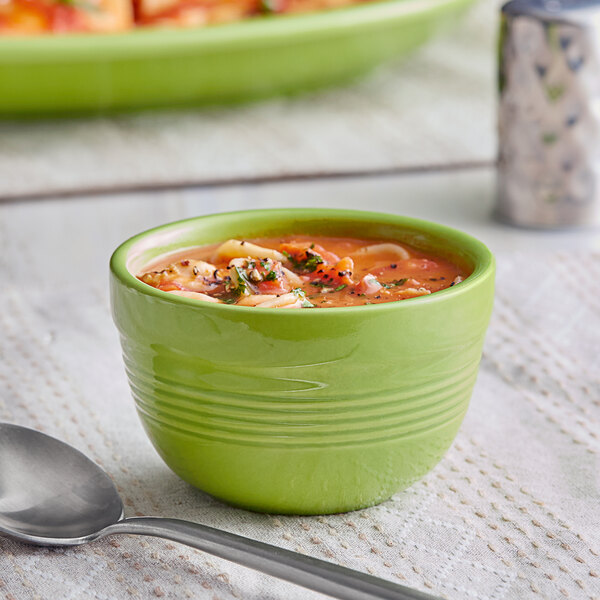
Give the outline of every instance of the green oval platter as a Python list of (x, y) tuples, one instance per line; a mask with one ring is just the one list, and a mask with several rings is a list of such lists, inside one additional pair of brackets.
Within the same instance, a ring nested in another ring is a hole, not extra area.
[(424, 41), (442, 25), (469, 5), (473, 0), (389, 0), (303, 15), (263, 17), (238, 23), (194, 29), (150, 29), (118, 34), (83, 34), (0, 38), (0, 116), (5, 117), (89, 113), (142, 108), (211, 105), (248, 101), (275, 95), (293, 94), (349, 80), (390, 58), (403, 55)]

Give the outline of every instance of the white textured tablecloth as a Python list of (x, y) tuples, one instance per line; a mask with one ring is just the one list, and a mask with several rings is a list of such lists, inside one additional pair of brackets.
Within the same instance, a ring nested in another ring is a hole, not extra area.
[(399, 64), (383, 67), (358, 83), (305, 96), (230, 108), (148, 113), (100, 118), (16, 123), (0, 123), (0, 198), (50, 194), (79, 190), (163, 186), (262, 178), (420, 167), (495, 160), (495, 48), (498, 0), (481, 0), (460, 23), (453, 24), (441, 36)]
[[(321, 517), (283, 517), (255, 514), (228, 507), (182, 482), (166, 468), (149, 444), (136, 417), (122, 367), (116, 331), (109, 316), (105, 274), (107, 256), (97, 251), (101, 238), (111, 236), (110, 220), (118, 223), (126, 213), (97, 213), (94, 232), (84, 227), (84, 208), (66, 203), (33, 211), (14, 207), (0, 212), (0, 419), (38, 428), (73, 444), (101, 464), (114, 479), (124, 499), (128, 515), (162, 515), (194, 520), (364, 571), (448, 598), (490, 600), (599, 599), (600, 591), (600, 251), (538, 253), (498, 251), (497, 298), (472, 403), (456, 441), (443, 460), (425, 479), (379, 506), (349, 514)], [(34, 549), (0, 538), (0, 598), (8, 600), (118, 600), (124, 598), (175, 598), (272, 600), (317, 599), (319, 595), (173, 543), (125, 536), (70, 550)], [(157, 210), (156, 203), (146, 202), (149, 211)], [(52, 248), (63, 247), (60, 257)]]

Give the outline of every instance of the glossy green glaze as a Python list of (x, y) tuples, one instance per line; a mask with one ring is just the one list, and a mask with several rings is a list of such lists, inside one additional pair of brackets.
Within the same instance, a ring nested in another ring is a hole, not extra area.
[(441, 24), (470, 4), (474, 0), (393, 0), (298, 16), (266, 17), (238, 23), (188, 30), (141, 30), (130, 33), (107, 35), (60, 35), (29, 38), (0, 37), (0, 116), (67, 114), (151, 107), (230, 103), (261, 98), (275, 94), (289, 94), (338, 83), (358, 75), (384, 60), (406, 53), (429, 37)]
[[(283, 209), (213, 215), (174, 223), (140, 234), (118, 247), (111, 260), (111, 294), (114, 319), (120, 333), (125, 364), (136, 406), (147, 433), (165, 462), (181, 477), (201, 489), (232, 504), (273, 513), (319, 514), (352, 510), (380, 502), (419, 479), (438, 462), (454, 438), (468, 406), (493, 301), (494, 261), (488, 249), (480, 242), (461, 232), (428, 222), (377, 213), (322, 209)], [(475, 270), (471, 276), (458, 286), (427, 296), (398, 302), (347, 308), (283, 310), (250, 308), (200, 302), (164, 293), (140, 282), (133, 275), (161, 254), (185, 247), (219, 242), (231, 237), (251, 237), (286, 233), (308, 233), (398, 240), (445, 255)]]

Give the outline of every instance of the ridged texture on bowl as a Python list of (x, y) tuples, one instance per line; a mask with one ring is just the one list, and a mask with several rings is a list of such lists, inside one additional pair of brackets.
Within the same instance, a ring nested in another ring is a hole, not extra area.
[(264, 511), (307, 514), (346, 511), (376, 503), (414, 482), (434, 466), (450, 445), (466, 411), (476, 375), (492, 301), (493, 269), (478, 284), (428, 298), (354, 309), (298, 311), (262, 310), (179, 302), (130, 287), (120, 277), (112, 277), (114, 315), (120, 331), (126, 370), (140, 417), (157, 450), (173, 470), (190, 483), (233, 504)]

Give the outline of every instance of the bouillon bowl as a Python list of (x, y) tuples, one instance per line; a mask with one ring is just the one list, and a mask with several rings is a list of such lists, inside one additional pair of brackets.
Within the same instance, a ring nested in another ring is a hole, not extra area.
[[(441, 225), (400, 216), (358, 211), (321, 209), (285, 209), (237, 212), (205, 216), (172, 223), (139, 234), (122, 244), (111, 257), (111, 299), (114, 319), (120, 334), (126, 371), (141, 421), (155, 448), (170, 468), (187, 482), (228, 503), (257, 511), (298, 514), (336, 513), (373, 505), (409, 486), (434, 467), (451, 444), (464, 417), (474, 385), (493, 301), (494, 258), (484, 244), (464, 233)], [(160, 291), (139, 281), (135, 275), (160, 256), (176, 250), (238, 238), (285, 235), (290, 233), (395, 240), (448, 258), (473, 272), (463, 283), (431, 295), (395, 302), (353, 307), (285, 310), (236, 306), (198, 301)]]

